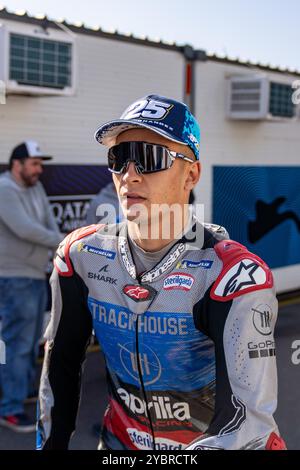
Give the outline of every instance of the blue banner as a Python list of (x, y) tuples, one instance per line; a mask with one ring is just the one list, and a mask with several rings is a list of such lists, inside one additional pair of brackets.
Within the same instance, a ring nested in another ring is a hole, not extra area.
[(271, 268), (276, 268), (300, 263), (300, 166), (277, 167), (263, 166), (215, 166), (213, 172), (213, 222), (224, 226), (228, 230), (230, 238), (244, 244), (248, 249), (264, 259)]

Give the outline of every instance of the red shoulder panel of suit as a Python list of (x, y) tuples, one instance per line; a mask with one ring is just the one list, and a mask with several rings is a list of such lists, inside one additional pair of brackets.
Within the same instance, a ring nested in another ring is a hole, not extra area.
[[(235, 241), (229, 240), (222, 240), (216, 244), (214, 248), (218, 256), (224, 264), (221, 272), (212, 287), (210, 295), (212, 299), (224, 302), (256, 290), (271, 288), (274, 284), (271, 270), (265, 262), (259, 257), (251, 252), (243, 245)], [(244, 278), (248, 276), (250, 280), (252, 276), (253, 283), (250, 281), (242, 282), (243, 275), (238, 278), (242, 270), (247, 274)], [(252, 274), (255, 270), (259, 275), (256, 280)], [(244, 283), (243, 288), (237, 289), (238, 282), (240, 286)], [(236, 270), (234, 269), (236, 265)]]

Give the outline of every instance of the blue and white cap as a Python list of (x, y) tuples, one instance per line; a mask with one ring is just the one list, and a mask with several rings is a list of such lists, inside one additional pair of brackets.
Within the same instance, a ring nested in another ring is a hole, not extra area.
[(26, 158), (38, 158), (42, 160), (50, 160), (54, 157), (50, 156), (47, 156), (42, 152), (38, 142), (31, 140), (27, 140), (22, 143), (16, 146), (13, 150), (10, 156), (10, 161), (15, 160), (20, 160)]
[(126, 130), (134, 128), (145, 128), (153, 131), (173, 141), (189, 146), (193, 152), (197, 160), (199, 160), (200, 128), (196, 119), (184, 103), (158, 95), (148, 95), (136, 101), (126, 109), (119, 119), (107, 122), (100, 127), (95, 134), (95, 139), (100, 143), (109, 147), (115, 145), (117, 136)]

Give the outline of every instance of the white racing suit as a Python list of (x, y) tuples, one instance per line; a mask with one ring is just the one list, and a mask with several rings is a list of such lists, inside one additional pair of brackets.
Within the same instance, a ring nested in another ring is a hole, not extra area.
[(275, 347), (273, 334), (277, 315), (277, 305), (271, 272), (265, 263), (239, 243), (223, 238), (209, 226), (205, 228), (196, 220), (193, 229), (202, 229), (204, 236), (200, 243), (190, 243), (191, 233), (176, 241), (169, 251), (153, 269), (137, 276), (127, 239), (127, 222), (114, 226), (93, 225), (71, 233), (58, 248), (51, 280), (53, 300), (51, 320), (46, 333), (47, 345), (40, 388), (37, 448), (42, 449), (66, 449), (75, 426), (80, 394), (80, 377), (86, 349), (94, 329), (105, 358), (109, 391), (109, 403), (103, 419), (102, 445), (109, 449), (122, 450), (229, 449), (285, 449), (273, 417), (277, 402), (277, 381)]

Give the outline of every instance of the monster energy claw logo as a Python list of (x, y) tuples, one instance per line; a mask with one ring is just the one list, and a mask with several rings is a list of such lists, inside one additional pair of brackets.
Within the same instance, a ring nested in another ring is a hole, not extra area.
[(256, 330), (261, 334), (265, 336), (269, 336), (272, 332), (271, 323), (273, 315), (273, 314), (272, 310), (270, 306), (266, 304), (261, 304), (256, 307), (252, 308), (253, 316), (253, 324)]

